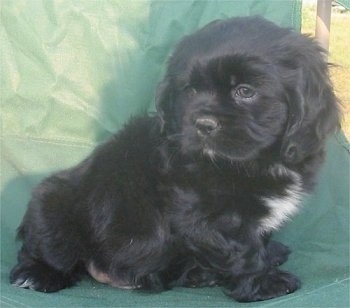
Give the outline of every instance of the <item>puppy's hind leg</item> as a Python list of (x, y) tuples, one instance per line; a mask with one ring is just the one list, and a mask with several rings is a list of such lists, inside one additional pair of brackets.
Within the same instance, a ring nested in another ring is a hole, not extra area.
[(19, 287), (32, 289), (43, 292), (53, 292), (63, 288), (69, 287), (79, 280), (80, 271), (79, 267), (84, 245), (80, 235), (79, 229), (76, 225), (78, 220), (72, 209), (73, 201), (73, 197), (72, 188), (69, 182), (61, 176), (53, 176), (41, 183), (33, 193), (33, 197), (29, 204), (27, 212), (19, 229), (18, 235), (23, 241), (23, 245), (18, 254), (18, 263), (12, 270), (10, 274), (10, 282), (14, 285)]
[(10, 274), (10, 282), (13, 286), (30, 289), (42, 292), (54, 292), (64, 288), (70, 287), (80, 280), (84, 268), (77, 265), (68, 272), (63, 272), (55, 269), (42, 261), (31, 258), (26, 250), (24, 245), (18, 255), (18, 263), (12, 270)]

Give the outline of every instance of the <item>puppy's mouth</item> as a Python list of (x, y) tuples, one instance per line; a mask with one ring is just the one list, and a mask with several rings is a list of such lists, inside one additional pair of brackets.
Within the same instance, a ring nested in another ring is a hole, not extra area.
[(191, 151), (200, 152), (204, 157), (208, 157), (212, 161), (220, 159), (233, 162), (234, 161), (244, 161), (252, 159), (258, 154), (257, 144), (251, 141), (243, 129), (229, 130), (225, 127), (217, 117), (213, 115), (202, 115), (192, 120), (189, 126), (189, 130), (182, 135), (182, 149), (184, 153)]
[(221, 158), (227, 160), (234, 160), (235, 158), (221, 149), (220, 151), (220, 136), (222, 133), (222, 127), (220, 123), (217, 118), (213, 116), (208, 115), (206, 116), (198, 117), (194, 122), (195, 127), (197, 136), (200, 140), (201, 147), (203, 155), (209, 157), (213, 162), (217, 158)]
[(228, 138), (224, 138), (219, 132), (214, 136), (203, 135), (197, 132), (197, 134), (200, 140), (200, 149), (203, 155), (210, 158), (213, 161), (219, 159), (227, 160), (232, 162), (237, 161), (245, 161), (250, 160), (255, 158), (258, 153), (257, 148), (249, 145), (241, 143), (237, 140), (232, 140)]
[(218, 149), (215, 149), (207, 145), (204, 145), (203, 148), (202, 152), (204, 156), (209, 157), (211, 161), (215, 161), (219, 158), (224, 160), (233, 161), (241, 161), (245, 159), (245, 157), (239, 157), (235, 155), (232, 155), (223, 151), (219, 151)]
[(227, 153), (226, 152), (219, 149), (218, 142), (215, 137), (216, 136), (209, 136), (205, 134), (204, 135), (201, 131), (197, 131), (197, 136), (199, 137), (200, 141), (200, 151), (202, 152), (203, 156), (208, 157), (213, 161), (217, 159), (217, 158), (221, 158), (227, 160), (232, 160), (233, 158)]
[(203, 151), (202, 151), (205, 156), (207, 156), (212, 159), (215, 159), (216, 155), (216, 152), (212, 149), (207, 146), (204, 146), (203, 149)]
[(257, 153), (254, 151), (225, 151), (221, 149), (217, 148), (219, 147), (214, 148), (207, 145), (203, 145), (202, 152), (204, 156), (209, 157), (211, 161), (216, 161), (217, 159), (221, 159), (233, 162), (239, 162), (248, 161), (255, 158), (255, 157)]

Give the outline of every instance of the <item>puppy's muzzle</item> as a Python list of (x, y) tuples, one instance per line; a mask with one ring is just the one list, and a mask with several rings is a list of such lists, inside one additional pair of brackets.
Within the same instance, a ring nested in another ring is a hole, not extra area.
[(211, 117), (200, 117), (195, 120), (195, 126), (197, 129), (198, 136), (199, 135), (203, 137), (216, 135), (215, 134), (220, 130), (220, 125), (218, 121), (215, 118)]

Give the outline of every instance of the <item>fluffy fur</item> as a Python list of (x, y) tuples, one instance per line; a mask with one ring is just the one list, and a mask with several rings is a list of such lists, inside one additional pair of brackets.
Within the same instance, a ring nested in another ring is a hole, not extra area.
[(339, 120), (337, 102), (333, 92), (322, 50), (313, 40), (289, 29), (281, 28), (259, 17), (248, 17), (216, 21), (182, 39), (169, 60), (166, 74), (158, 89), (156, 101), (158, 111), (156, 115), (135, 118), (110, 140), (100, 146), (84, 161), (74, 168), (57, 173), (46, 179), (35, 189), (19, 231), (23, 244), (17, 263), (10, 275), (11, 284), (48, 293), (72, 286), (86, 271), (98, 281), (118, 287), (160, 291), (177, 286), (193, 287), (219, 285), (224, 286), (228, 295), (239, 301), (252, 301), (263, 300), (291, 293), (300, 287), (300, 281), (292, 274), (281, 270), (277, 267), (288, 259), (289, 249), (281, 243), (270, 240), (271, 232), (278, 228), (298, 210), (302, 196), (312, 188), (315, 175), (323, 159), (326, 136), (337, 128)]

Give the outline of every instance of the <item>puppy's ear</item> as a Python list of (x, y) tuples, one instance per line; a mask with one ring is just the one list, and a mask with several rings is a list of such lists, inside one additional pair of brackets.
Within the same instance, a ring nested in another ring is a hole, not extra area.
[(339, 111), (338, 102), (334, 94), (328, 73), (328, 68), (323, 56), (321, 48), (315, 43), (309, 41), (309, 49), (299, 56), (298, 68), (294, 72), (293, 77), (294, 81), (288, 85), (294, 84), (294, 88), (287, 89), (288, 95), (288, 99), (289, 116), (286, 131), (283, 139), (281, 151), (282, 157), (286, 163), (298, 163), (309, 156), (323, 151), (326, 136), (339, 128)]

